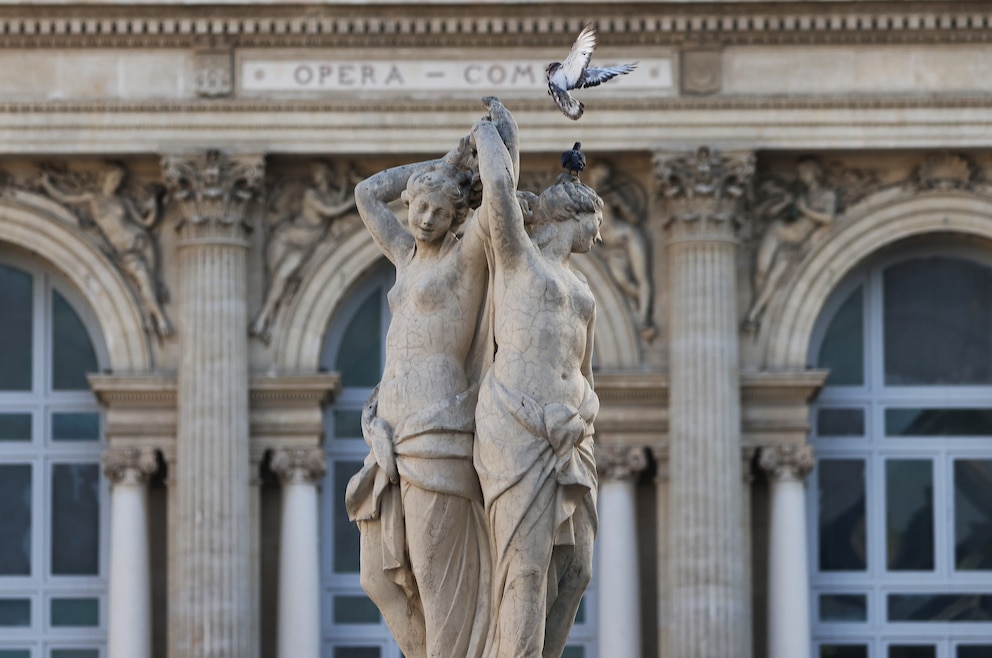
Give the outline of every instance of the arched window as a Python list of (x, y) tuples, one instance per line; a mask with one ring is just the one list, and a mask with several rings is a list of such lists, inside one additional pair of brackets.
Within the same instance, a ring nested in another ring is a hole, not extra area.
[(105, 653), (108, 488), (100, 476), (100, 455), (104, 446), (100, 411), (86, 381), (86, 373), (98, 372), (106, 359), (93, 316), (64, 280), (28, 259), (0, 253), (0, 658), (99, 658)]
[[(359, 530), (348, 518), (344, 503), (346, 486), (350, 478), (359, 471), (369, 449), (361, 436), (361, 407), (380, 379), (383, 370), (385, 337), (390, 317), (386, 296), (395, 279), (393, 266), (385, 261), (354, 286), (332, 323), (325, 338), (321, 359), (322, 369), (341, 373), (342, 389), (335, 401), (325, 412), (324, 423), (328, 469), (321, 488), (322, 658), (400, 658), (401, 654), (377, 608), (365, 595), (359, 581)], [(594, 595), (591, 586), (581, 605), (564, 658), (596, 658), (595, 643)]]
[(818, 658), (972, 658), (992, 656), (992, 260), (986, 254), (958, 251), (903, 252), (874, 262), (844, 281), (823, 310), (811, 346), (810, 365), (832, 371), (813, 409), (813, 437), (818, 462), (810, 479), (811, 571), (814, 655)]

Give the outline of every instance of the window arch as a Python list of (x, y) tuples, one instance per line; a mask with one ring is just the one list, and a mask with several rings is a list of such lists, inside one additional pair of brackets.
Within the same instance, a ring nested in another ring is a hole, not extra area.
[(105, 444), (100, 410), (86, 380), (86, 374), (99, 371), (108, 361), (95, 318), (81, 299), (62, 277), (29, 259), (7, 252), (0, 254), (0, 407), (0, 515), (4, 527), (0, 535), (0, 655), (4, 658), (99, 658), (105, 652), (108, 527), (108, 487), (100, 476), (100, 456)]
[(992, 257), (975, 249), (950, 248), (933, 250), (906, 249), (880, 258), (850, 275), (824, 306), (811, 342), (810, 365), (832, 371), (813, 408), (812, 439), (818, 461), (809, 482), (811, 572), (814, 656), (818, 658), (970, 658), (992, 655), (992, 496), (992, 292)]
[[(343, 387), (324, 415), (325, 449), (329, 466), (321, 487), (322, 658), (400, 658), (401, 654), (378, 610), (363, 592), (359, 581), (359, 530), (349, 519), (344, 505), (345, 491), (349, 479), (360, 470), (368, 450), (361, 433), (361, 408), (378, 382), (384, 365), (384, 346), (390, 315), (386, 296), (395, 279), (395, 271), (391, 264), (383, 260), (355, 284), (333, 319), (324, 340), (320, 361), (321, 369), (340, 373)], [(564, 658), (596, 658), (595, 596), (596, 574), (580, 606)]]

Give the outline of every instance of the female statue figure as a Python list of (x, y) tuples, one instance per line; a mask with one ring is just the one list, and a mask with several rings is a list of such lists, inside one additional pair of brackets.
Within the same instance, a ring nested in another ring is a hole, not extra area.
[(492, 293), (495, 358), (480, 387), (476, 419), (475, 462), (484, 495), (493, 551), (492, 620), (486, 655), (494, 658), (560, 656), (592, 570), (592, 551), (597, 522), (595, 507), (597, 480), (593, 451), (592, 424), (600, 406), (593, 388), (591, 371), (595, 302), (585, 278), (569, 265), (570, 254), (588, 252), (599, 235), (604, 203), (592, 190), (567, 173), (538, 197), (517, 195), (514, 159), (496, 125), (484, 120), (473, 127), (484, 197), (479, 213), (490, 236), (493, 255)]
[[(482, 316), (488, 281), (488, 267), (482, 233), (474, 216), (466, 220), (474, 176), (474, 157), (467, 137), (457, 148), (440, 160), (396, 167), (379, 173), (356, 186), (357, 208), (376, 243), (396, 268), (396, 283), (387, 295), (392, 318), (386, 337), (384, 376), (364, 411), (363, 431), (372, 450), (361, 472), (349, 484), (346, 501), (351, 518), (358, 521), (361, 534), (361, 577), (363, 587), (380, 610), (406, 657), (481, 657), (488, 631), (490, 564), (489, 544), (480, 486), (472, 463), (475, 408), (488, 327)], [(405, 224), (387, 205), (400, 197), (409, 210)], [(502, 105), (491, 108), (500, 121)]]

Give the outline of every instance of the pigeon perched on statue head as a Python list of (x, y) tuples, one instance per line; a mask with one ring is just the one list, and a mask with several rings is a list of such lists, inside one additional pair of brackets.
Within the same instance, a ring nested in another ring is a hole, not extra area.
[(549, 92), (563, 113), (572, 120), (577, 120), (583, 115), (584, 105), (569, 94), (569, 90), (597, 86), (619, 75), (630, 73), (636, 68), (638, 62), (599, 68), (589, 66), (591, 56), (596, 46), (596, 33), (592, 23), (587, 23), (573, 44), (565, 62), (553, 62), (546, 67)]
[(575, 175), (584, 170), (586, 163), (586, 159), (584, 154), (581, 150), (581, 143), (576, 141), (571, 150), (564, 151), (561, 155), (561, 166), (570, 173)]

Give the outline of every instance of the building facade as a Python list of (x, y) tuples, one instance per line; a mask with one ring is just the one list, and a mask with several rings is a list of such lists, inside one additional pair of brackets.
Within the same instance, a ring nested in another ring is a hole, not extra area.
[[(580, 140), (590, 164), (581, 177), (605, 199), (603, 244), (576, 263), (598, 298), (595, 375), (602, 408), (596, 427), (600, 518), (596, 571), (564, 655), (575, 658), (972, 658), (992, 656), (992, 191), (992, 7), (981, 1), (495, 2), (180, 3), (54, 2), (0, 4), (0, 658), (398, 658), (400, 653), (358, 582), (358, 533), (344, 510), (344, 487), (368, 452), (359, 428), (362, 404), (379, 379), (393, 273), (355, 213), (354, 183), (388, 166), (437, 157), (455, 146), (484, 112), (480, 97), (498, 95), (520, 123), (523, 189), (538, 191), (557, 176), (560, 152)], [(543, 66), (563, 57), (584, 23), (599, 27), (596, 63), (640, 62), (635, 73), (580, 95), (587, 112), (578, 123), (562, 117), (545, 91)]]

